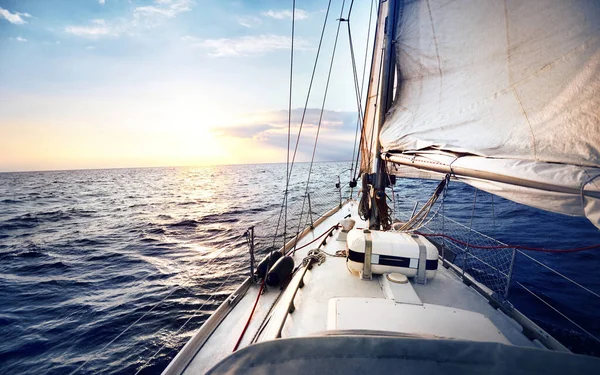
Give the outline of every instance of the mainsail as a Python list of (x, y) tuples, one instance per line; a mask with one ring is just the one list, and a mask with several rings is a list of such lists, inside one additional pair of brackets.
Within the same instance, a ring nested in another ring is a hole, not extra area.
[(556, 0), (534, 1), (498, 0), (493, 1), (467, 0), (443, 1), (404, 1), (399, 17), (395, 40), (399, 90), (394, 105), (387, 115), (379, 137), (385, 160), (438, 173), (451, 173), (457, 178), (484, 190), (524, 204), (569, 215), (585, 216), (600, 229), (600, 0)]

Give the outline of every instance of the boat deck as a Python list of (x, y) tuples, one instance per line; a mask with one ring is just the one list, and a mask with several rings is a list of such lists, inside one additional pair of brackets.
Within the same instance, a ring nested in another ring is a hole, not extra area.
[[(435, 278), (422, 285), (416, 284), (412, 278), (408, 284), (395, 284), (387, 280), (385, 276), (376, 275), (370, 280), (363, 280), (348, 270), (345, 257), (334, 257), (335, 251), (347, 249), (345, 241), (336, 241), (340, 230), (336, 229), (320, 249), (331, 255), (320, 265), (315, 265), (304, 273), (302, 267), (293, 277), (286, 289), (270, 288), (261, 296), (240, 347), (277, 338), (298, 337), (350, 329), (393, 332), (397, 334), (450, 338), (507, 343), (520, 346), (539, 347), (522, 333), (522, 326), (488, 303), (487, 299), (474, 289), (464, 284), (457, 272), (439, 265)], [(235, 305), (213, 332), (209, 332), (208, 321), (195, 336), (205, 335), (207, 341), (202, 345), (192, 339), (164, 373), (202, 374), (232, 352), (245, 325), (258, 293), (260, 286), (247, 282), (247, 291), (241, 288)], [(351, 201), (326, 218), (299, 241), (298, 247), (315, 239), (349, 215), (356, 221), (355, 228), (365, 228), (367, 224), (357, 216), (357, 202)], [(321, 240), (297, 251), (294, 256), (297, 266), (301, 263), (308, 251), (318, 246)]]

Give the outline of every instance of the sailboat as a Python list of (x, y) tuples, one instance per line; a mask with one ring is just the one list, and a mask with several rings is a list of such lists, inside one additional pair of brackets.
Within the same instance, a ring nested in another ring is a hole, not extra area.
[[(497, 271), (504, 282), (502, 289), (487, 284), (469, 266), (469, 245), (457, 250), (426, 230), (449, 183), (463, 183), (519, 203), (567, 215), (584, 216), (600, 229), (600, 18), (600, 2), (592, 0), (549, 0), (545, 1), (479, 0), (380, 0), (378, 8), (368, 90), (361, 115), (359, 178), (347, 182), (351, 192), (360, 188), (360, 199), (341, 200), (316, 220), (300, 217), (294, 222), (310, 224), (289, 237), (287, 218), (297, 214), (287, 209), (286, 193), (281, 215), (284, 243), (277, 245), (259, 241), (251, 229), (247, 234), (251, 255), (251, 274), (219, 307), (169, 364), (162, 374), (369, 373), (485, 373), (592, 373), (600, 367), (600, 359), (575, 354), (502, 298), (509, 270)], [(394, 220), (386, 194), (398, 178), (426, 178), (440, 181), (426, 204), (407, 213), (404, 221)], [(349, 22), (350, 16), (337, 20)], [(253, 260), (265, 256), (259, 264)]]

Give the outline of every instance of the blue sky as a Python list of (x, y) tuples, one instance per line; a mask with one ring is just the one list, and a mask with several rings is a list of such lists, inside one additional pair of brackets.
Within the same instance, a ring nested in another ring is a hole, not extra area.
[[(289, 70), (291, 1), (153, 0), (0, 0), (0, 171), (268, 162), (285, 161)], [(340, 36), (317, 156), (319, 160), (350, 160), (354, 133), (356, 108), (347, 32), (345, 23)], [(293, 123), (299, 123), (328, 1), (297, 0), (294, 74)], [(309, 159), (323, 93), (336, 25), (342, 0), (333, 2), (306, 123), (306, 135), (301, 145), (300, 161)], [(351, 27), (361, 74), (371, 0), (355, 1)]]

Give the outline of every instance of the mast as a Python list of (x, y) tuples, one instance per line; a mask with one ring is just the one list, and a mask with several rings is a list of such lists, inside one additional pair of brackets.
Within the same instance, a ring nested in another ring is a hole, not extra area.
[(381, 83), (380, 100), (380, 107), (378, 112), (376, 142), (375, 173), (372, 177), (373, 192), (371, 196), (371, 208), (369, 222), (370, 229), (379, 229), (382, 224), (378, 207), (384, 207), (387, 209), (385, 190), (387, 178), (385, 163), (381, 158), (381, 144), (379, 140), (379, 134), (384, 123), (386, 114), (391, 107), (393, 102), (393, 92), (395, 76), (395, 63), (394, 36), (396, 32), (398, 8), (401, 0), (388, 0), (388, 13), (386, 18), (384, 30), (385, 36), (383, 64)]

